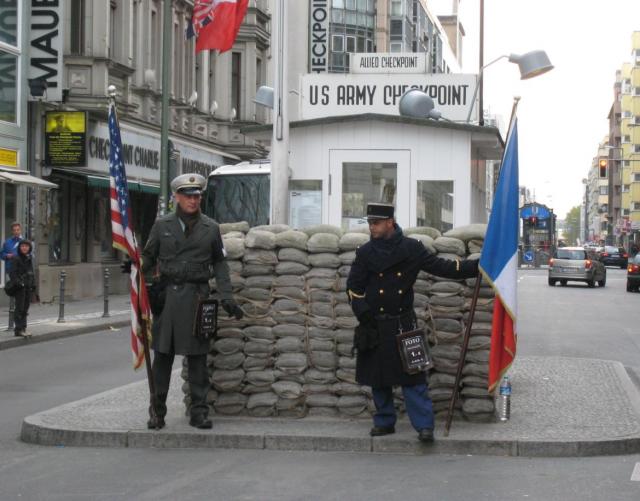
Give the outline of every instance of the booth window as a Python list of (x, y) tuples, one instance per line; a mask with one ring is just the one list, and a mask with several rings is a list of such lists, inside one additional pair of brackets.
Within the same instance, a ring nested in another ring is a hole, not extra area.
[(343, 166), (342, 183), (342, 227), (346, 230), (354, 225), (358, 226), (366, 215), (366, 207), (368, 203), (373, 202), (395, 204), (396, 200), (397, 174), (397, 164), (393, 163), (345, 162)]
[(427, 226), (435, 228), (442, 232), (447, 231), (453, 228), (454, 192), (453, 185), (453, 181), (417, 181), (417, 226)]

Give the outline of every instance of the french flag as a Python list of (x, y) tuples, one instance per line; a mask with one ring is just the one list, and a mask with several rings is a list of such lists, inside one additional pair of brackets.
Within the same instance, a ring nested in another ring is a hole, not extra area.
[(498, 385), (502, 376), (512, 364), (516, 354), (517, 328), (516, 320), (517, 312), (517, 280), (519, 215), (518, 180), (518, 151), (517, 118), (513, 119), (502, 162), (491, 214), (479, 264), (480, 272), (491, 285), (495, 292), (489, 365), (488, 387), (490, 392)]

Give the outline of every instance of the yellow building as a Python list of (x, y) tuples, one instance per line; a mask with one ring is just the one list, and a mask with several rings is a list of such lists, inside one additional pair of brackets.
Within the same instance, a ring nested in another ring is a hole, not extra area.
[(632, 33), (632, 62), (624, 64), (622, 68), (621, 128), (622, 163), (621, 176), (621, 211), (624, 225), (622, 229), (623, 235), (626, 234), (625, 242), (640, 242), (640, 30)]

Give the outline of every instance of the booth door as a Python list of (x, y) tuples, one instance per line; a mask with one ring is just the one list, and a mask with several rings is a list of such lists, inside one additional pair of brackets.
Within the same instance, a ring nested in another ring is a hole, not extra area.
[(396, 207), (396, 219), (401, 226), (408, 226), (410, 219), (410, 150), (330, 150), (330, 156), (328, 205), (329, 213), (329, 224), (341, 227), (346, 231), (366, 226), (366, 205), (371, 202), (391, 203)]

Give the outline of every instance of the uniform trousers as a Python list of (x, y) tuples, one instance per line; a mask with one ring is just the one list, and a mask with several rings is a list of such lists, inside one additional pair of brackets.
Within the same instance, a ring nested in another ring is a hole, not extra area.
[[(186, 355), (188, 366), (188, 381), (190, 390), (191, 404), (191, 408), (190, 413), (192, 417), (199, 416), (207, 417), (209, 409), (206, 399), (210, 386), (208, 370), (206, 364), (206, 354), (199, 355)], [(173, 352), (168, 354), (155, 351), (152, 366), (152, 371), (155, 385), (156, 395), (156, 412), (158, 416), (164, 418), (167, 412), (166, 402), (168, 394), (173, 363), (175, 355)]]
[[(432, 403), (428, 393), (428, 389), (426, 384), (419, 384), (410, 386), (402, 386), (406, 410), (412, 425), (416, 431), (434, 428), (434, 417)], [(391, 386), (386, 388), (373, 388), (372, 391), (373, 400), (376, 408), (373, 418), (374, 426), (379, 427), (391, 427), (395, 426), (397, 417), (394, 405), (393, 394)]]

